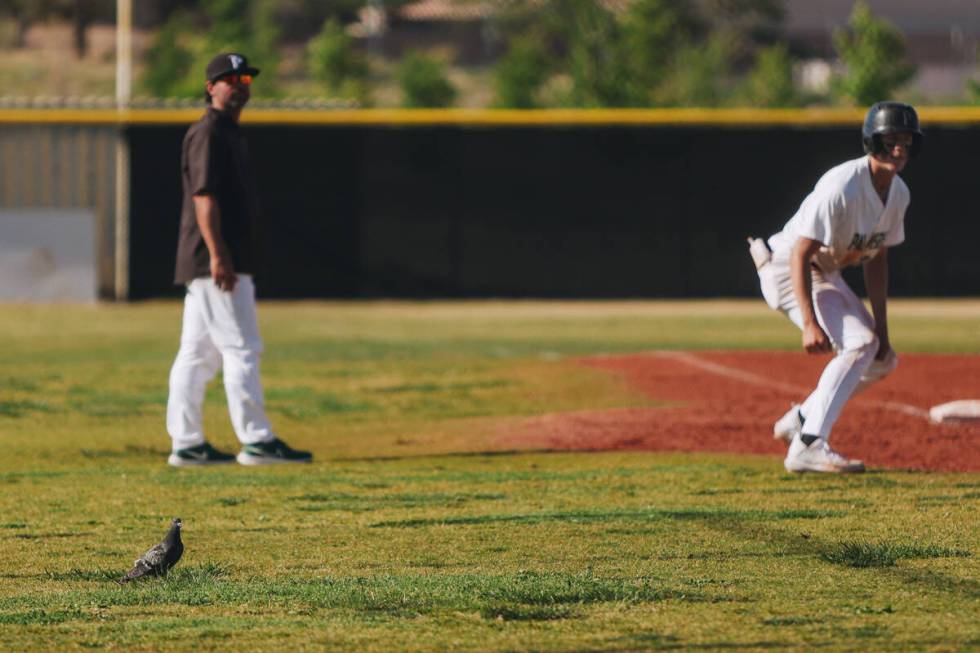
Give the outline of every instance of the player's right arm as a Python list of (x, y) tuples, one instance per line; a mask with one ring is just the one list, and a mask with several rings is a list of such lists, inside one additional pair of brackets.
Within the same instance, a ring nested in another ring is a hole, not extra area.
[(220, 221), (221, 219), (219, 207), (213, 196), (206, 194), (193, 195), (196, 220), (203, 239), (209, 251), (211, 275), (219, 289), (231, 292), (237, 283), (237, 278), (230, 253), (221, 235)]
[(790, 258), (791, 275), (793, 283), (794, 294), (801, 312), (803, 327), (802, 343), (805, 350), (809, 353), (819, 353), (833, 351), (829, 338), (820, 326), (817, 320), (812, 297), (812, 281), (810, 271), (810, 261), (822, 245), (820, 241), (800, 236), (793, 248)]
[(222, 235), (220, 209), (215, 194), (221, 183), (218, 161), (220, 157), (218, 140), (212, 130), (192, 128), (184, 144), (184, 159), (187, 186), (192, 196), (196, 222), (209, 254), (211, 276), (221, 290), (232, 291), (237, 283), (237, 276), (235, 272), (231, 255)]

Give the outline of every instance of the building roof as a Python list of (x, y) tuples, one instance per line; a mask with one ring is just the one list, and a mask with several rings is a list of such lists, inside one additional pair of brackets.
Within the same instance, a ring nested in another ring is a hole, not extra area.
[[(957, 31), (969, 34), (980, 34), (980, 5), (977, 0), (865, 0), (875, 14), (890, 21), (907, 33), (937, 32), (946, 33)], [(508, 6), (543, 4), (545, 0), (418, 0), (402, 6), (395, 11), (400, 19), (415, 22), (461, 22), (482, 20), (498, 13)], [(855, 0), (785, 0), (785, 27), (786, 33), (803, 32), (830, 31), (845, 24), (853, 10)], [(626, 10), (633, 0), (599, 0), (604, 6), (618, 12)]]
[[(402, 6), (397, 11), (398, 17), (403, 20), (415, 22), (461, 22), (482, 20), (497, 14), (509, 6), (520, 4), (532, 6), (545, 4), (543, 0), (418, 0)], [(624, 11), (632, 0), (598, 0), (605, 6), (614, 11)]]
[[(980, 33), (980, 3), (976, 0), (864, 0), (875, 15), (894, 24), (907, 34), (929, 32), (949, 33), (955, 30), (967, 33)], [(852, 12), (855, 0), (786, 0), (785, 28), (787, 32), (829, 30), (845, 25)]]
[(420, 0), (401, 6), (397, 11), (399, 18), (410, 21), (429, 22), (447, 22), (481, 20), (496, 12), (494, 5), (498, 3), (476, 0), (471, 1), (447, 0)]

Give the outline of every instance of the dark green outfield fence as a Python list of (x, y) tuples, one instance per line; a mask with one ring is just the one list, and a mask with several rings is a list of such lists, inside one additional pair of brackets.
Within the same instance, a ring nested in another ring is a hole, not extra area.
[[(758, 282), (746, 251), (745, 236), (773, 234), (793, 213), (822, 172), (838, 162), (861, 155), (859, 121), (819, 125), (511, 124), (248, 124), (246, 129), (266, 219), (263, 239), (266, 265), (257, 286), (263, 297), (557, 297), (566, 298), (755, 296)], [(924, 153), (903, 174), (912, 191), (906, 243), (892, 252), (891, 294), (914, 296), (978, 295), (980, 286), (976, 247), (980, 239), (980, 207), (976, 198), (980, 130), (969, 124), (927, 124)], [(179, 152), (186, 125), (131, 124), (127, 128), (131, 153), (130, 297), (139, 298), (177, 294), (171, 282), (180, 203)]]

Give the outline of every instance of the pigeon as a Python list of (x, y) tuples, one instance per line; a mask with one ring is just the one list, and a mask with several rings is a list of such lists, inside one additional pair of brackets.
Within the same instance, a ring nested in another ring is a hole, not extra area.
[(184, 548), (180, 536), (182, 522), (180, 518), (173, 518), (169, 530), (162, 541), (151, 548), (135, 561), (133, 569), (124, 576), (116, 581), (120, 585), (147, 575), (159, 576), (165, 574), (180, 560)]

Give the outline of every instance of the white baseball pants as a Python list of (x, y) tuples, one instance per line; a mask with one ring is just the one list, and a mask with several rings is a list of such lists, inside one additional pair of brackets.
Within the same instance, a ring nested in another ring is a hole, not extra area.
[(167, 429), (172, 439), (174, 449), (193, 447), (205, 442), (202, 421), (202, 410), (207, 383), (221, 370), (232, 424), (238, 439), (245, 445), (275, 438), (264, 408), (263, 394), (259, 376), (259, 360), (263, 347), (257, 324), (254, 287), (251, 275), (239, 275), (234, 291), (230, 292), (220, 290), (212, 278), (198, 278), (187, 284), (180, 347), (170, 375), (167, 411)]
[[(827, 274), (812, 268), (812, 297), (817, 320), (831, 341), (836, 354), (823, 371), (816, 388), (804, 401), (799, 409), (806, 419), (801, 432), (827, 439), (844, 406), (854, 393), (882, 377), (894, 368), (894, 363), (888, 371), (868, 374), (878, 350), (878, 339), (874, 331), (874, 320), (860, 299), (850, 288), (838, 272)], [(788, 259), (773, 259), (758, 271), (764, 297), (771, 307), (782, 312), (802, 330), (803, 325), (801, 312), (795, 297)]]

